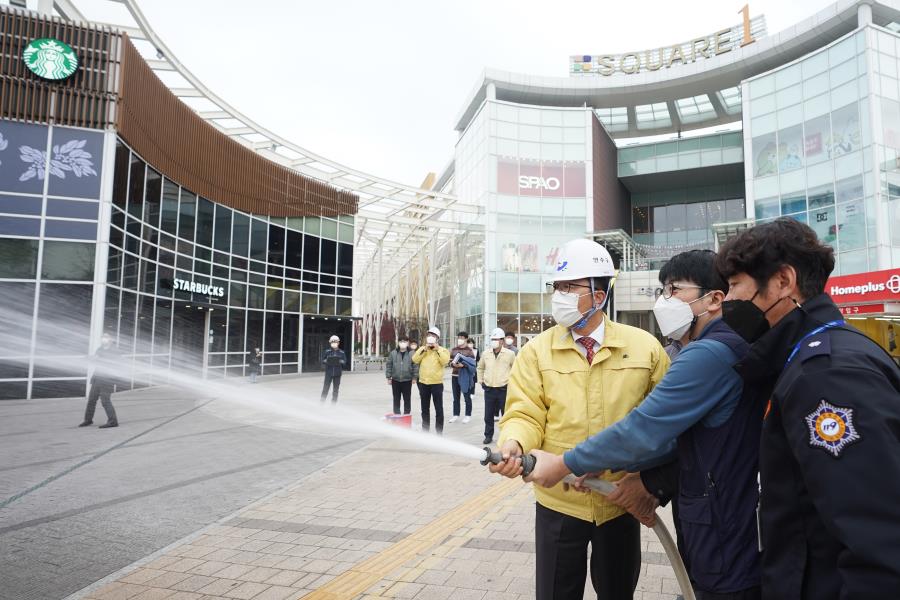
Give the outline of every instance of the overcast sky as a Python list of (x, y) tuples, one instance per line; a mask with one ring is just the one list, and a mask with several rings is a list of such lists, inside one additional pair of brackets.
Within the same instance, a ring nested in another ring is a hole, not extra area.
[[(542, 75), (567, 77), (569, 55), (625, 52), (675, 44), (740, 23), (742, 0), (629, 0), (625, 1), (517, 0), (389, 1), (357, 0), (138, 0), (152, 26), (188, 69), (217, 94), (262, 125), (305, 148), (353, 168), (416, 186), (429, 171), (440, 171), (451, 157), (457, 136), (453, 129), (456, 118), (485, 67)], [(765, 13), (769, 34), (777, 33), (831, 4), (831, 0), (756, 0), (750, 3), (751, 16)]]

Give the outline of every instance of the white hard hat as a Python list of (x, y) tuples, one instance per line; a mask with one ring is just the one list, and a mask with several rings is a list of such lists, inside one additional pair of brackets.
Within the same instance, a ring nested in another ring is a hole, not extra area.
[(427, 331), (427, 333), (432, 334), (439, 338), (441, 337), (441, 333), (439, 329), (435, 326), (431, 326)]
[(340, 340), (340, 338), (336, 335), (332, 335), (329, 340), (330, 344), (332, 342), (339, 342)]
[(570, 281), (584, 278), (603, 277), (612, 277), (616, 274), (610, 253), (601, 245), (591, 240), (580, 238), (568, 242), (562, 247), (559, 253), (556, 268), (548, 281)]
[(504, 330), (501, 328), (496, 328), (491, 332), (490, 339), (502, 339), (506, 337), (505, 334)]

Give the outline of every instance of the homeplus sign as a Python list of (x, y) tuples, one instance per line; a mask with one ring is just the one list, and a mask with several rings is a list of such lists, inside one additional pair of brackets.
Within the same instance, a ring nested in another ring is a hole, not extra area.
[(836, 304), (855, 304), (891, 301), (900, 301), (900, 269), (887, 270), (835, 277), (830, 278), (826, 283), (825, 290), (831, 297)]

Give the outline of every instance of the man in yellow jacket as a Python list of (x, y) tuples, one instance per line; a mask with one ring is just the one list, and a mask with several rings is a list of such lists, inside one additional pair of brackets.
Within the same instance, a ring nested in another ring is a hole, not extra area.
[[(567, 243), (561, 251), (552, 283), (552, 313), (557, 323), (521, 349), (511, 371), (505, 416), (501, 420), (500, 447), (505, 460), (490, 470), (513, 478), (521, 474), (521, 455), (537, 448), (558, 455), (619, 420), (642, 401), (663, 376), (670, 362), (658, 341), (643, 330), (609, 321), (603, 311), (614, 270), (612, 260), (606, 249), (591, 240), (579, 239)], [(586, 578), (587, 548), (591, 544), (590, 575), (598, 598), (609, 600), (632, 599), (641, 569), (639, 522), (598, 494), (584, 494), (559, 484), (552, 488), (534, 487), (537, 502), (535, 527), (537, 600), (582, 597)], [(604, 474), (604, 479), (617, 480), (622, 474)]]
[(425, 432), (430, 430), (430, 406), (433, 402), (435, 410), (435, 427), (437, 434), (442, 435), (444, 421), (443, 406), (443, 383), (444, 371), (450, 360), (450, 351), (439, 345), (440, 330), (433, 326), (427, 330), (426, 339), (426, 344), (418, 348), (411, 360), (419, 367), (418, 385), (420, 396), (422, 416), (422, 428)]

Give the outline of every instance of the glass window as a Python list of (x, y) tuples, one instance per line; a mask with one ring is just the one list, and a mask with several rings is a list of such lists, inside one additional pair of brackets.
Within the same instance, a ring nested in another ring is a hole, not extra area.
[(755, 203), (755, 215), (757, 220), (760, 220), (772, 218), (780, 216), (780, 210), (779, 199), (775, 197), (757, 199)]
[(160, 213), (161, 205), (160, 207), (162, 188), (162, 175), (148, 166), (146, 173), (146, 186), (144, 202), (145, 204), (145, 210), (144, 221), (155, 227), (159, 228)]
[(249, 249), (250, 221), (248, 216), (238, 212), (233, 212), (232, 252), (240, 256), (247, 257)]
[(634, 206), (632, 210), (632, 223), (633, 233), (637, 234), (644, 233), (649, 233), (651, 230), (651, 211), (649, 207), (645, 206)]
[(35, 237), (40, 236), (40, 219), (33, 218), (0, 217), (0, 235), (30, 236)]
[(298, 269), (302, 268), (302, 257), (303, 235), (295, 230), (287, 230), (285, 246), (286, 251), (285, 256), (285, 265), (288, 267), (293, 267)]
[(319, 262), (319, 238), (311, 235), (304, 235), (303, 264), (303, 269), (309, 271), (318, 272), (320, 267)]
[(257, 260), (265, 261), (267, 256), (267, 241), (268, 223), (254, 218), (251, 222), (250, 257)]
[(815, 232), (818, 238), (825, 244), (833, 244), (836, 238), (835, 211), (833, 207), (826, 208), (809, 211), (809, 225)]
[(812, 164), (820, 162), (829, 158), (829, 152), (828, 148), (830, 137), (830, 118), (828, 114), (805, 121), (804, 150), (807, 163)]
[(832, 112), (833, 135), (830, 150), (832, 158), (844, 155), (859, 149), (861, 147), (860, 128), (857, 106), (855, 102)]
[(178, 206), (179, 188), (175, 183), (168, 179), (164, 179), (163, 184), (161, 227), (162, 231), (175, 235), (177, 232)]
[(866, 247), (866, 236), (865, 213), (864, 204), (862, 198), (850, 202), (839, 205), (837, 209), (838, 240), (841, 253), (842, 251), (852, 250)]
[(42, 199), (38, 197), (14, 196), (0, 195), (0, 213), (18, 214), (25, 215), (41, 215), (42, 209)]
[(97, 219), (99, 204), (94, 201), (88, 201), (66, 200), (51, 198), (47, 202), (47, 216), (61, 217), (83, 219)]
[(730, 199), (725, 202), (726, 218), (729, 223), (746, 219), (746, 208), (744, 199)]
[(48, 238), (61, 238), (91, 240), (96, 240), (97, 234), (97, 222), (68, 221), (48, 219), (45, 222), (44, 236)]
[(827, 206), (834, 205), (834, 187), (830, 184), (809, 189), (808, 194), (809, 209), (812, 210)]
[[(36, 269), (39, 244), (38, 240), (5, 238), (0, 238), (0, 278), (21, 279), (36, 279)], [(4, 298), (0, 305), (7, 307), (9, 306)]]
[(179, 215), (178, 236), (186, 240), (194, 240), (195, 219), (197, 202), (197, 196), (184, 188), (181, 191), (179, 206)]
[(230, 248), (232, 221), (232, 210), (222, 205), (217, 204), (215, 207), (215, 230), (214, 249), (229, 253)]
[(338, 257), (337, 270), (339, 276), (352, 277), (353, 273), (353, 246), (349, 244), (338, 244)]
[(197, 203), (197, 218), (195, 243), (208, 247), (212, 246), (214, 211), (214, 205), (207, 199), (200, 197)]
[(43, 283), (40, 289), (37, 328), (37, 353), (51, 355), (87, 355), (89, 348), (89, 335), (93, 289), (93, 285), (53, 284)]
[(776, 138), (774, 133), (760, 136), (754, 137), (752, 141), (753, 161), (754, 177), (761, 177), (777, 173), (777, 155)]
[(85, 281), (93, 280), (96, 244), (72, 242), (63, 242), (46, 240), (44, 245), (41, 275), (42, 279)]
[(781, 214), (788, 215), (806, 210), (806, 198), (805, 191), (799, 191), (797, 192), (785, 194), (781, 196)]
[(331, 240), (322, 239), (321, 248), (320, 272), (323, 273), (336, 274), (337, 252), (337, 243)]
[(671, 205), (667, 207), (666, 216), (669, 231), (682, 231), (686, 230), (686, 218), (685, 205), (681, 204)]
[(118, 140), (116, 146), (113, 191), (113, 204), (125, 210), (126, 206), (128, 187), (128, 179), (130, 155), (130, 149)]
[(836, 182), (836, 200), (838, 204), (859, 198), (862, 198), (864, 194), (863, 179), (862, 175), (851, 177)]
[(781, 130), (778, 135), (778, 157), (779, 171), (784, 172), (798, 169), (803, 166), (803, 155), (802, 126), (799, 125)]
[(130, 175), (128, 189), (128, 213), (140, 219), (143, 213), (144, 180), (146, 164), (135, 154), (132, 154), (130, 164)]
[(285, 228), (274, 225), (269, 225), (268, 251), (267, 258), (268, 262), (277, 265), (284, 265), (285, 257)]

